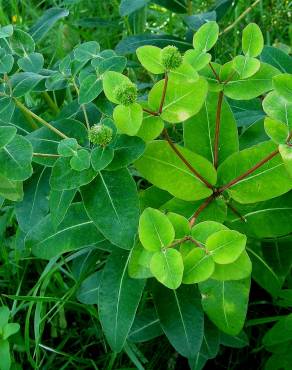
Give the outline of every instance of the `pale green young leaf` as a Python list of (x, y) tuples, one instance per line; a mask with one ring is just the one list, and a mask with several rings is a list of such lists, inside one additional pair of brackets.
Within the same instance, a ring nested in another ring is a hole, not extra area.
[(199, 50), (194, 50), (187, 50), (185, 54), (184, 55), (184, 60), (190, 64), (196, 71), (198, 71), (204, 68), (211, 60), (211, 54), (203, 52)]
[(261, 31), (258, 25), (254, 23), (249, 23), (244, 29), (242, 33), (242, 49), (244, 53), (245, 54), (251, 57), (255, 57), (259, 55), (261, 52), (263, 48), (264, 44), (263, 36)]
[(202, 244), (205, 245), (208, 238), (213, 234), (218, 232), (222, 230), (228, 230), (228, 228), (222, 224), (218, 222), (212, 221), (205, 221), (197, 224), (192, 228), (191, 234), (193, 238)]
[(200, 51), (205, 52), (209, 50), (214, 46), (217, 41), (219, 34), (219, 28), (218, 24), (214, 21), (209, 21), (200, 27), (194, 35), (193, 40), (193, 45), (195, 50), (199, 50)]
[(143, 212), (140, 218), (139, 223), (139, 237), (141, 242), (145, 249), (155, 252), (160, 250), (170, 245), (174, 239), (175, 235), (175, 231), (173, 226), (167, 216), (158, 210), (151, 208), (146, 208)]
[(139, 203), (136, 185), (127, 169), (122, 169), (111, 172), (108, 171), (100, 172), (96, 179), (88, 185), (81, 188), (81, 193), (85, 208), (89, 216), (94, 222), (96, 226), (105, 236), (109, 240), (120, 248), (129, 249), (133, 247), (135, 237), (138, 228), (139, 208)]
[(136, 53), (139, 61), (145, 69), (154, 74), (159, 74), (164, 73), (165, 69), (161, 61), (161, 49), (158, 47), (150, 45), (146, 45), (139, 47), (136, 51)]
[(151, 252), (143, 247), (140, 243), (137, 243), (134, 247), (131, 252), (128, 269), (129, 274), (131, 278), (141, 279), (145, 278), (149, 278), (153, 276), (150, 270), (150, 262), (153, 255), (153, 252)]
[(264, 127), (267, 134), (275, 143), (280, 144), (284, 144), (286, 141), (289, 135), (289, 131), (288, 126), (284, 123), (275, 119), (268, 117), (266, 117), (264, 121)]
[(230, 280), (240, 280), (246, 278), (251, 275), (252, 269), (252, 264), (250, 259), (246, 251), (243, 251), (239, 257), (233, 262), (229, 264), (219, 264), (215, 263), (215, 268), (211, 278), (217, 280), (225, 281)]
[(292, 102), (292, 75), (287, 73), (273, 77), (273, 83), (275, 88), (279, 95), (280, 95), (286, 99), (287, 101)]
[[(164, 120), (171, 123), (176, 123), (184, 121), (197, 113), (201, 108), (206, 98), (208, 87), (206, 80), (201, 76), (196, 82), (188, 83), (178, 83), (171, 79), (169, 81), (166, 93), (163, 107), (161, 117)], [(164, 85), (164, 80), (161, 80), (155, 84), (149, 93), (148, 98), (149, 107), (154, 111), (158, 111), (160, 106)]]
[(160, 117), (151, 115), (144, 112), (143, 117), (142, 123), (136, 135), (141, 138), (146, 142), (151, 141), (158, 137), (162, 131), (164, 127), (164, 123), (162, 119)]
[(279, 95), (276, 91), (273, 91), (266, 95), (266, 96), (263, 101), (263, 108), (266, 113), (272, 118), (276, 120), (278, 120), (284, 123), (291, 129), (292, 129), (292, 102), (287, 101), (286, 99)]
[(78, 148), (78, 143), (76, 139), (74, 138), (67, 138), (65, 139), (60, 141), (58, 145), (58, 154), (59, 154), (65, 157), (69, 157), (73, 156), (76, 152)]
[(128, 106), (122, 105), (116, 106), (113, 113), (113, 117), (116, 125), (118, 129), (121, 133), (126, 134), (132, 136), (136, 135), (139, 130), (142, 123), (143, 117), (143, 111), (141, 106), (137, 103), (134, 103)]
[(178, 352), (183, 356), (189, 358), (193, 358), (200, 348), (203, 340), (204, 328), (204, 317), (197, 288), (193, 285), (182, 285), (176, 290), (166, 288), (159, 283), (153, 282), (151, 291), (153, 295), (155, 307), (163, 330), (168, 339), (177, 352)]
[(234, 68), (241, 78), (244, 79), (251, 77), (253, 75), (259, 70), (260, 66), (260, 62), (258, 59), (251, 57), (239, 55), (233, 59)]
[[(207, 98), (198, 114), (190, 118), (183, 123), (184, 142), (186, 147), (196, 153), (204, 157), (213, 163), (214, 159), (214, 142), (215, 132), (216, 116), (218, 97), (218, 93), (209, 92)], [(239, 144), (238, 143), (238, 136), (236, 123), (231, 109), (227, 101), (223, 98), (221, 113), (221, 129), (219, 139), (219, 156), (218, 160), (220, 164), (229, 156), (233, 153), (238, 151)]]
[(0, 126), (0, 149), (1, 149), (11, 142), (15, 136), (17, 132), (17, 130), (15, 127), (11, 126)]
[(108, 147), (98, 147), (100, 146), (96, 147), (92, 150), (90, 159), (92, 167), (95, 169), (93, 170), (99, 171), (103, 169), (108, 166), (113, 159), (114, 157), (114, 151), (112, 148)]
[(234, 262), (241, 254), (244, 250), (246, 243), (246, 236), (236, 231), (232, 230), (221, 230), (209, 236), (206, 242), (206, 248), (209, 252), (213, 259), (215, 263), (222, 264), (228, 264)]
[(192, 249), (186, 256), (183, 261), (184, 265), (183, 284), (193, 284), (201, 282), (206, 280), (213, 274), (215, 264), (210, 254), (208, 254), (202, 249), (198, 247), (193, 244)]
[(177, 85), (181, 83), (191, 83), (196, 82), (199, 78), (199, 76), (197, 72), (188, 62), (184, 61), (179, 67), (169, 72), (169, 80), (170, 84), (177, 84)]
[(231, 281), (219, 281), (211, 279), (198, 285), (202, 295), (202, 305), (205, 312), (211, 321), (222, 331), (230, 335), (237, 335), (242, 330), (246, 316), (250, 285), (250, 279)]
[[(173, 151), (167, 142), (163, 141), (153, 141), (148, 144), (142, 157), (135, 162), (136, 167), (143, 177), (144, 177), (153, 184), (158, 187), (169, 192), (173, 195), (180, 199), (191, 201), (192, 200), (203, 199), (211, 195), (212, 191), (200, 180), (193, 174)], [(192, 152), (185, 148), (176, 145), (177, 149), (181, 152), (191, 165), (207, 180), (212, 184), (216, 184), (216, 172), (211, 163), (204, 158)]]
[(180, 252), (175, 249), (164, 249), (164, 250), (156, 252), (153, 255), (150, 262), (150, 270), (154, 277), (162, 284), (171, 289), (177, 289), (181, 285), (182, 281), (183, 272), (184, 268), (182, 256), (181, 256)]
[(4, 340), (9, 338), (11, 336), (16, 333), (20, 330), (20, 325), (17, 323), (9, 323), (5, 325), (3, 329), (3, 333), (2, 336)]
[(284, 162), (286, 168), (292, 179), (292, 147), (288, 145), (284, 144), (280, 144), (279, 147), (279, 151)]
[(167, 217), (170, 221), (175, 231), (175, 239), (180, 239), (184, 237), (185, 236), (190, 234), (190, 227), (188, 219), (179, 214), (171, 212), (167, 212)]
[(128, 267), (130, 256), (129, 252), (116, 249), (111, 254), (106, 263), (103, 274), (98, 293), (98, 298), (99, 318), (106, 338), (111, 348), (115, 352), (120, 352), (125, 344), (128, 334), (133, 323), (145, 284), (145, 280), (132, 279), (128, 273)]
[[(252, 203), (266, 200), (283, 194), (287, 192), (291, 189), (292, 185), (291, 179), (286, 170), (280, 155), (276, 154), (273, 158), (261, 166), (249, 175), (240, 180), (230, 187), (227, 191), (232, 198), (240, 203)], [(270, 142), (264, 142), (234, 154), (225, 160), (218, 168), (218, 180), (220, 186), (228, 183), (232, 180), (243, 174), (269, 155), (277, 148), (275, 144)]]

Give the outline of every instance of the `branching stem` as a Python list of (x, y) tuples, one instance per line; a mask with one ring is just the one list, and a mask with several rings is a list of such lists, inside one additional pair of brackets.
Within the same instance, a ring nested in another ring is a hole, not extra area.
[(215, 199), (215, 195), (213, 194), (207, 198), (200, 206), (196, 211), (192, 217), (191, 218), (189, 222), (190, 226), (192, 227), (194, 224), (196, 220), (203, 210)]
[(184, 237), (178, 240), (177, 240), (170, 245), (169, 244), (168, 248), (172, 247), (176, 247), (176, 246), (185, 242), (189, 241), (196, 245), (198, 247), (205, 250), (206, 252), (206, 248), (199, 242), (195, 239), (188, 235)]

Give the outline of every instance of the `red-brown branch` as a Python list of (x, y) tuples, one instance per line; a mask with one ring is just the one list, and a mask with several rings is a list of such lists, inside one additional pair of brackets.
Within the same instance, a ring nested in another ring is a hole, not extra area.
[(218, 97), (217, 107), (216, 114), (215, 132), (214, 145), (214, 161), (213, 163), (215, 168), (217, 169), (218, 165), (219, 149), (220, 128), (221, 116), (222, 106), (224, 93), (222, 92), (224, 91), (220, 91)]
[(209, 66), (211, 69), (216, 79), (219, 83), (221, 82), (220, 78), (216, 71), (212, 65), (211, 61), (210, 63), (209, 61)]
[(191, 218), (189, 222), (190, 226), (192, 227), (194, 224), (196, 220), (203, 210), (207, 208), (207, 207), (215, 198), (214, 194), (213, 194), (207, 198), (200, 206), (196, 211), (192, 217)]
[(169, 244), (168, 248), (172, 247), (176, 247), (178, 245), (183, 243), (187, 241), (189, 241), (196, 245), (198, 247), (202, 249), (206, 250), (204, 246), (199, 242), (195, 239), (188, 235), (181, 239), (174, 241), (170, 246)]
[(166, 128), (164, 128), (163, 133), (164, 136), (168, 143), (172, 149), (176, 154), (189, 169), (189, 170), (209, 188), (213, 190), (213, 186), (203, 177), (198, 173), (195, 169), (180, 152), (172, 141), (167, 132)]
[(168, 75), (166, 72), (165, 75), (163, 90), (161, 100), (158, 113), (161, 114), (163, 109), (163, 107), (165, 100), (166, 94), (168, 83)]
[(245, 222), (247, 221), (234, 206), (229, 203), (226, 203), (228, 208), (238, 217), (239, 217), (241, 221)]
[(264, 158), (255, 165), (252, 167), (250, 169), (239, 176), (235, 178), (228, 183), (219, 188), (218, 191), (220, 193), (224, 192), (224, 191), (233, 186), (237, 183), (243, 179), (247, 177), (274, 157), (279, 153), (279, 150), (277, 149)]
[(157, 112), (152, 111), (147, 109), (148, 108), (143, 108), (143, 111), (151, 115), (155, 116), (159, 116), (159, 113)]

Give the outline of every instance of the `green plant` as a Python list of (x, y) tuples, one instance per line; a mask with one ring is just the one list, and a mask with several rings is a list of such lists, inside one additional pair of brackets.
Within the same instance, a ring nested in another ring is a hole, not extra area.
[[(18, 225), (18, 252), (23, 259), (32, 254), (39, 259), (49, 260), (46, 271), (65, 253), (76, 253), (80, 250), (98, 250), (102, 262), (90, 283), (98, 290), (98, 317), (108, 342), (115, 353), (125, 349), (135, 360), (130, 343), (144, 341), (161, 335), (161, 328), (177, 352), (188, 359), (191, 368), (202, 368), (207, 360), (216, 356), (220, 343), (224, 343), (224, 335), (233, 336), (242, 335), (248, 304), (252, 265), (248, 253), (258, 255), (252, 246), (254, 239), (279, 238), (292, 232), (289, 219), (278, 218), (277, 210), (286, 210), (285, 204), (291, 201), (291, 75), (257, 59), (263, 48), (263, 36), (256, 24), (250, 24), (242, 32), (242, 54), (223, 65), (212, 61), (211, 50), (217, 41), (220, 30), (216, 22), (207, 22), (194, 34), (193, 47), (182, 55), (176, 47), (143, 46), (137, 49), (137, 58), (145, 69), (155, 77), (146, 101), (138, 87), (123, 73), (128, 61), (111, 50), (100, 51), (99, 43), (91, 41), (76, 46), (73, 51), (52, 68), (44, 68), (44, 57), (35, 51), (35, 41), (31, 35), (9, 25), (0, 29), (0, 107), (2, 114), (0, 124), (0, 194), (3, 204), (12, 208)], [(266, 113), (265, 130), (270, 139), (240, 151), (236, 123), (227, 98), (241, 101), (254, 99), (264, 95), (262, 104)], [(182, 124), (184, 145), (175, 144), (168, 131)], [(32, 367), (40, 366), (40, 355), (33, 356), (29, 344), (25, 349)], [(40, 323), (34, 333), (34, 341), (37, 348), (45, 330)], [(136, 176), (144, 180), (138, 194)], [(26, 320), (26, 337), (29, 342), (29, 320)], [(36, 318), (42, 316), (42, 310), (37, 305)]]

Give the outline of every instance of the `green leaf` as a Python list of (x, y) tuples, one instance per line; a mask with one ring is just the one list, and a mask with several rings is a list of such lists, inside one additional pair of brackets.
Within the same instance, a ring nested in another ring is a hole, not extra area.
[(215, 265), (213, 260), (210, 254), (206, 254), (204, 250), (193, 245), (192, 246), (193, 249), (185, 256), (183, 261), (184, 263), (184, 267), (183, 284), (193, 284), (201, 282), (208, 279), (213, 273)]
[(160, 117), (151, 115), (144, 112), (143, 116), (143, 120), (141, 125), (136, 135), (143, 139), (146, 142), (151, 141), (158, 137), (162, 131), (164, 127), (164, 123), (162, 119)]
[(282, 318), (264, 335), (263, 339), (263, 343), (265, 347), (269, 347), (281, 344), (282, 345), (284, 345), (284, 343), (292, 340), (292, 314), (290, 314)]
[(205, 245), (208, 238), (213, 234), (223, 230), (228, 230), (228, 228), (222, 224), (217, 222), (211, 221), (205, 221), (195, 225), (192, 229), (191, 234), (193, 238), (202, 244)]
[(122, 73), (125, 68), (127, 63), (127, 59), (125, 57), (113, 55), (112, 56), (108, 56), (103, 59), (103, 52), (101, 52), (99, 58), (94, 59), (91, 61), (91, 65), (95, 68), (97, 73), (101, 75), (108, 71), (113, 71)]
[(250, 285), (250, 279), (231, 281), (218, 281), (210, 279), (207, 281), (199, 284), (199, 288), (202, 295), (202, 303), (203, 309), (211, 321), (222, 331), (230, 335), (237, 335), (242, 330), (246, 315), (248, 300)]
[(5, 73), (9, 73), (12, 69), (14, 63), (14, 59), (12, 55), (10, 54), (4, 54), (6, 53), (1, 51), (4, 49), (0, 49), (0, 72), (1, 74)]
[(162, 335), (163, 334), (161, 326), (155, 308), (151, 309), (144, 309), (142, 313), (136, 315), (135, 319), (130, 331), (128, 338), (131, 342), (145, 342), (152, 339)]
[(39, 171), (35, 172), (31, 178), (24, 184), (24, 196), (23, 200), (16, 205), (15, 210), (17, 220), (20, 227), (24, 232), (28, 232), (31, 228), (40, 222), (47, 214), (49, 209), (49, 205), (48, 198), (50, 188), (49, 187), (49, 180), (50, 170), (43, 166)]
[(116, 104), (119, 104), (119, 102), (116, 98), (116, 96), (115, 92), (116, 88), (124, 84), (130, 84), (131, 82), (129, 78), (125, 76), (120, 73), (112, 71), (107, 71), (103, 76), (103, 89), (107, 99)]
[(153, 255), (153, 252), (151, 252), (147, 250), (139, 243), (137, 243), (132, 250), (129, 262), (128, 271), (131, 278), (141, 279), (145, 278), (149, 278), (153, 276), (150, 270), (150, 262)]
[(286, 72), (286, 74), (282, 74), (274, 77), (273, 79), (273, 83), (275, 88), (279, 95), (280, 95), (286, 99), (287, 101), (292, 102), (292, 78), (291, 74), (287, 74)]
[(6, 145), (12, 141), (15, 136), (17, 132), (17, 130), (15, 127), (7, 126), (0, 126), (0, 149), (3, 149)]
[(3, 333), (2, 335), (4, 340), (8, 339), (8, 338), (16, 333), (20, 330), (20, 325), (17, 323), (9, 323), (5, 325), (3, 329)]
[(76, 139), (74, 138), (67, 138), (65, 139), (60, 141), (58, 145), (58, 154), (59, 154), (65, 157), (72, 157), (76, 152), (78, 148), (78, 143)]
[(242, 79), (235, 75), (225, 86), (224, 89), (225, 94), (230, 98), (237, 100), (247, 100), (252, 99), (265, 93), (273, 88), (272, 79), (275, 76), (279, 74), (279, 71), (275, 68), (265, 63), (261, 63), (261, 65), (259, 69), (254, 75), (247, 79)]
[[(252, 203), (266, 200), (283, 194), (287, 192), (291, 189), (292, 182), (287, 173), (283, 162), (281, 159), (280, 155), (276, 155), (270, 160), (248, 176), (240, 180), (234, 185), (230, 187), (227, 191), (232, 198), (240, 203)], [(219, 166), (218, 171), (218, 181), (220, 185), (226, 184), (238, 176), (241, 175), (265, 158), (277, 148), (273, 142), (264, 142), (257, 145), (239, 152), (232, 155)]]
[(102, 79), (96, 75), (89, 74), (86, 78), (82, 80), (80, 87), (79, 96), (79, 103), (82, 104), (86, 104), (94, 100), (102, 92), (103, 88)]
[(1, 360), (0, 365), (0, 370), (10, 370), (11, 366), (11, 360), (10, 353), (10, 349), (8, 340), (2, 339), (0, 339), (0, 356)]
[(263, 103), (263, 108), (266, 113), (272, 118), (276, 120), (278, 120), (284, 123), (291, 129), (292, 129), (292, 103), (287, 101), (287, 100), (280, 96), (277, 92), (273, 91), (272, 91), (264, 98)]
[(196, 71), (198, 71), (204, 68), (211, 60), (211, 54), (203, 52), (199, 50), (187, 50), (185, 54), (184, 55), (184, 60), (190, 64)]
[(34, 52), (35, 48), (35, 43), (33, 39), (29, 34), (22, 30), (18, 28), (16, 28), (11, 38), (10, 39), (10, 45), (14, 53), (21, 57)]
[(211, 278), (217, 280), (224, 280), (222, 281), (231, 280), (240, 280), (249, 277), (251, 274), (252, 268), (252, 264), (250, 259), (246, 251), (243, 251), (241, 255), (232, 263), (228, 264), (215, 264), (215, 268)]
[[(179, 84), (173, 80), (169, 80), (162, 112), (161, 117), (164, 120), (171, 123), (176, 123), (184, 121), (197, 113), (201, 108), (206, 98), (208, 85), (204, 78), (200, 77), (196, 82)], [(159, 110), (162, 93), (163, 95), (164, 80), (161, 80), (153, 86), (149, 94), (148, 99), (149, 106), (152, 110), (157, 111)]]
[(38, 19), (37, 23), (32, 26), (29, 31), (31, 35), (36, 42), (40, 41), (54, 25), (59, 19), (66, 17), (69, 15), (69, 11), (67, 9), (59, 8), (50, 8), (45, 11), (42, 16)]
[(98, 231), (93, 222), (94, 221), (89, 220), (82, 203), (75, 203), (70, 206), (66, 215), (62, 222), (55, 229), (52, 218), (49, 214), (28, 233), (25, 239), (26, 247), (31, 249), (34, 255), (39, 258), (46, 259), (50, 259), (63, 253), (79, 249), (90, 246), (96, 246), (105, 240), (104, 236)]
[(287, 72), (288, 73), (292, 73), (292, 58), (286, 53), (280, 49), (276, 47), (269, 46), (265, 46), (260, 56), (262, 61), (271, 65), (275, 67), (281, 71), (283, 73)]
[(183, 63), (177, 68), (169, 72), (169, 82), (175, 84), (179, 85), (181, 83), (192, 83), (198, 81), (199, 77), (198, 73), (197, 72), (188, 62), (184, 61), (183, 62)]
[[(184, 133), (184, 142), (186, 147), (192, 151), (204, 157), (213, 163), (214, 159), (214, 144), (216, 116), (218, 96), (218, 93), (209, 92), (206, 100), (200, 112), (183, 123)], [(236, 124), (233, 114), (226, 100), (223, 99), (221, 114), (221, 130), (219, 138), (219, 163), (221, 163), (229, 156), (238, 150), (238, 136)]]
[(150, 269), (155, 278), (161, 283), (167, 287), (171, 289), (177, 289), (181, 285), (182, 281), (184, 266), (182, 257), (179, 251), (175, 249), (165, 249), (154, 253), (151, 259), (150, 264)]
[(0, 327), (1, 329), (8, 323), (10, 315), (10, 311), (8, 307), (6, 306), (1, 306), (0, 309)]
[(245, 54), (251, 57), (255, 57), (259, 55), (261, 52), (263, 48), (264, 44), (263, 36), (261, 31), (258, 25), (254, 23), (249, 23), (244, 29), (242, 33), (242, 49), (244, 53)]
[(138, 103), (134, 103), (128, 106), (120, 105), (116, 106), (113, 112), (113, 117), (116, 125), (118, 129), (121, 133), (126, 134), (132, 136), (136, 135), (142, 123), (143, 115), (142, 107)]
[(139, 61), (145, 69), (154, 74), (159, 74), (164, 73), (165, 69), (161, 62), (161, 49), (158, 47), (149, 45), (145, 45), (138, 48), (136, 51), (137, 56)]
[(76, 294), (76, 298), (82, 303), (87, 305), (98, 304), (98, 293), (102, 275), (102, 271), (100, 270), (96, 272), (95, 272), (87, 277), (81, 284)]
[(234, 262), (241, 254), (244, 250), (246, 243), (246, 236), (236, 231), (230, 230), (221, 230), (209, 236), (206, 242), (206, 248), (209, 252), (215, 262), (219, 264), (228, 264)]
[(180, 239), (184, 237), (185, 236), (190, 234), (190, 228), (189, 221), (184, 217), (182, 215), (171, 212), (167, 212), (167, 217), (170, 221), (173, 226), (175, 233), (175, 239)]
[(49, 203), (52, 222), (55, 228), (56, 227), (61, 223), (61, 222), (64, 218), (74, 198), (76, 193), (76, 189), (72, 189), (74, 190), (65, 190), (61, 191), (51, 190), (49, 198)]
[(10, 25), (0, 27), (0, 39), (10, 37), (13, 35), (13, 25), (10, 24)]
[(92, 169), (93, 168), (86, 169), (82, 171), (76, 171), (71, 168), (70, 163), (70, 158), (63, 157), (58, 159), (55, 163), (53, 167), (52, 172), (50, 179), (50, 184), (52, 189), (61, 191), (64, 190), (72, 190), (89, 183), (97, 176), (97, 172)]
[(74, 153), (70, 160), (70, 165), (73, 170), (81, 172), (82, 171), (87, 170), (90, 166), (90, 154), (88, 150), (84, 149), (81, 149)]
[(233, 61), (234, 67), (234, 68), (242, 79), (245, 79), (250, 77), (256, 73), (259, 70), (260, 66), (260, 62), (258, 59), (251, 57), (239, 55), (235, 57)]
[(126, 16), (131, 14), (132, 13), (145, 6), (151, 0), (121, 0), (119, 11), (121, 16)]
[(187, 286), (183, 285), (177, 290), (173, 290), (165, 288), (160, 284), (156, 283), (152, 285), (152, 292), (156, 309), (162, 328), (171, 344), (181, 355), (190, 359), (194, 357), (199, 350), (202, 344), (204, 329), (204, 320), (198, 292), (195, 286)]
[(130, 249), (133, 247), (134, 239), (138, 226), (139, 207), (138, 196), (136, 186), (134, 181), (130, 175), (127, 169), (122, 169), (112, 172), (100, 172), (96, 179), (89, 185), (81, 188), (81, 192), (85, 207), (89, 216), (94, 222), (98, 229), (114, 244), (125, 249)]
[(131, 279), (128, 274), (128, 267), (130, 255), (126, 251), (118, 250), (113, 251), (108, 259), (103, 272), (102, 280), (100, 285), (98, 298), (99, 316), (102, 327), (108, 342), (111, 348), (114, 352), (120, 352), (125, 344), (126, 339), (134, 320), (136, 312), (145, 284), (144, 280)]
[(0, 196), (13, 201), (21, 201), (23, 198), (23, 183), (20, 181), (13, 181), (6, 178), (0, 175)]
[(269, 117), (266, 117), (264, 123), (264, 127), (267, 134), (274, 142), (278, 144), (282, 144), (285, 143), (289, 135), (289, 130), (287, 125), (280, 121), (273, 119)]
[(44, 58), (42, 54), (38, 53), (33, 53), (26, 55), (18, 60), (17, 63), (20, 68), (24, 71), (26, 72), (30, 72), (39, 73), (43, 67), (44, 63)]
[(32, 147), (29, 141), (20, 135), (16, 135), (9, 143), (0, 150), (0, 160), (1, 174), (5, 177), (10, 180), (14, 180), (19, 181), (24, 180), (30, 177), (32, 173), (32, 168), (31, 164), (32, 158)]
[(219, 34), (219, 28), (218, 24), (214, 21), (209, 21), (199, 28), (198, 31), (194, 34), (193, 41), (193, 45), (195, 50), (199, 50), (200, 51), (205, 52), (209, 50), (214, 46), (217, 41)]
[(287, 170), (291, 177), (292, 177), (292, 147), (288, 145), (284, 144), (280, 144), (279, 147), (279, 151), (284, 163)]
[(107, 168), (107, 170), (115, 170), (121, 168), (126, 167), (132, 163), (140, 157), (143, 153), (145, 149), (145, 143), (140, 138), (126, 135), (118, 135), (113, 147), (114, 149), (114, 157), (112, 161)]
[[(11, 86), (13, 90), (13, 93), (14, 97), (20, 97), (24, 95), (30, 91), (33, 91), (38, 90), (39, 84), (42, 81), (46, 78), (45, 76), (31, 72), (22, 72), (14, 74), (11, 78)], [(45, 86), (41, 86), (40, 91), (45, 90)]]
[(82, 62), (86, 62), (98, 56), (100, 50), (100, 46), (98, 42), (94, 41), (91, 41), (80, 44), (74, 50), (74, 56), (77, 61)]
[(143, 212), (140, 218), (139, 225), (139, 237), (141, 242), (145, 249), (154, 252), (159, 251), (169, 245), (173, 242), (175, 236), (175, 232), (171, 222), (166, 215), (159, 211), (155, 209), (151, 208), (146, 208)]
[(237, 203), (233, 204), (245, 222), (237, 215), (231, 212), (229, 213), (227, 223), (230, 227), (257, 239), (266, 238), (271, 238), (283, 236), (289, 234), (292, 230), (291, 222), (289, 221), (292, 216), (292, 193), (290, 192), (283, 195), (263, 202), (250, 204), (251, 205), (242, 205)]
[[(203, 199), (211, 195), (212, 191), (206, 187), (204, 183), (196, 177), (173, 151), (167, 142), (163, 141), (155, 141), (148, 143), (144, 155), (134, 163), (136, 167), (143, 177), (156, 186), (171, 193), (173, 195), (184, 200), (192, 200)], [(214, 167), (204, 158), (196, 154), (191, 152), (187, 149), (176, 145), (177, 148), (197, 171), (207, 180), (212, 184), (216, 184), (216, 173)]]
[(112, 148), (108, 147), (96, 147), (92, 150), (90, 159), (91, 163), (91, 164), (95, 171), (99, 171), (105, 168), (110, 164), (114, 157), (114, 151)]

